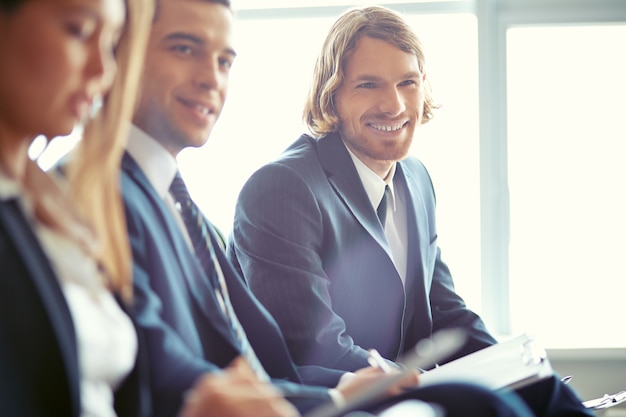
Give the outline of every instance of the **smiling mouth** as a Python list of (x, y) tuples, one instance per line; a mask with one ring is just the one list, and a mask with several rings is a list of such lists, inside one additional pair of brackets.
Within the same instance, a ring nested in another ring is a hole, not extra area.
[(213, 111), (208, 107), (204, 105), (195, 102), (184, 100), (179, 100), (186, 106), (194, 110), (203, 116), (208, 116), (208, 115), (213, 113)]
[(190, 106), (199, 112), (199, 113), (206, 116), (207, 115), (211, 112), (210, 111), (208, 107), (197, 105)]
[(405, 126), (407, 122), (406, 122), (398, 124), (392, 125), (375, 124), (373, 123), (368, 124), (370, 127), (376, 130), (384, 132), (392, 132), (397, 131), (401, 129)]

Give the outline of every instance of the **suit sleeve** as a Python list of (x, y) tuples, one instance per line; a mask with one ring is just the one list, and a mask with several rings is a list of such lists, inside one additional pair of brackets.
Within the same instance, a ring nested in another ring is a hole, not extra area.
[[(299, 365), (316, 365), (336, 369), (350, 371), (367, 366), (367, 352), (356, 344), (346, 331), (346, 323), (335, 313), (329, 290), (330, 282), (319, 254), (324, 250), (325, 239), (332, 238), (324, 235), (323, 215), (318, 206), (315, 195), (300, 175), (284, 165), (272, 164), (262, 168), (251, 177), (240, 194), (235, 212), (235, 220), (229, 256), (240, 268), (251, 289), (275, 318), (282, 329), (295, 361)], [(275, 202), (278, 195), (282, 203)]]
[(467, 341), (463, 347), (446, 361), (453, 360), (496, 343), (496, 341), (487, 330), (483, 321), (478, 315), (467, 307), (464, 301), (455, 291), (451, 275), (447, 266), (441, 259), (440, 250), (438, 247), (436, 261), (430, 293), (431, 307), (433, 319), (433, 332), (443, 329), (456, 328), (461, 328), (466, 332)]
[[(134, 307), (138, 326), (142, 329), (146, 343), (150, 364), (151, 387), (155, 404), (155, 409), (158, 415), (176, 415), (184, 397), (186, 391), (191, 388), (199, 376), (207, 372), (219, 372), (219, 368), (201, 358), (190, 350), (179, 334), (162, 319), (163, 307), (160, 298), (152, 287), (151, 278), (151, 266), (154, 262), (150, 259), (155, 255), (150, 250), (150, 236), (143, 223), (140, 214), (127, 206), (126, 211), (128, 232), (133, 255)], [(157, 403), (160, 409), (156, 410)]]

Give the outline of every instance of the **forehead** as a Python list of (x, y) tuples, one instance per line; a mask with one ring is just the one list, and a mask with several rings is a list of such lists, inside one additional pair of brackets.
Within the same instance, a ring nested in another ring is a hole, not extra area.
[(391, 77), (397, 74), (401, 77), (410, 72), (419, 73), (419, 65), (417, 56), (411, 53), (406, 52), (389, 42), (367, 36), (363, 36), (357, 43), (355, 47), (346, 57), (344, 64), (344, 69), (346, 78), (355, 78), (366, 75), (373, 75)]
[(222, 4), (212, 2), (205, 0), (160, 0), (159, 3), (157, 18), (153, 24), (152, 37), (166, 37), (175, 32), (188, 33), (192, 33), (198, 37), (220, 38), (225, 40), (229, 45), (232, 39), (233, 23), (234, 17), (232, 11)]

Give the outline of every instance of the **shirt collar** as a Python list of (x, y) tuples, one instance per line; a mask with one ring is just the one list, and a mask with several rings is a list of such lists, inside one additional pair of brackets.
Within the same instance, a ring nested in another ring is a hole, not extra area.
[(176, 159), (157, 141), (149, 135), (134, 125), (131, 125), (127, 147), (127, 151), (137, 163), (161, 198), (164, 198), (169, 193), (169, 189), (178, 169)]
[(385, 191), (385, 186), (388, 185), (390, 189), (391, 202), (391, 206), (394, 211), (396, 206), (395, 193), (393, 183), (393, 178), (395, 174), (396, 167), (396, 163), (394, 163), (389, 173), (386, 181), (382, 179), (373, 171), (368, 167), (346, 146), (346, 147), (364, 187), (371, 204), (376, 209), (381, 201)]
[(7, 176), (0, 169), (0, 201), (4, 201), (16, 198), (20, 196), (21, 188), (17, 181)]

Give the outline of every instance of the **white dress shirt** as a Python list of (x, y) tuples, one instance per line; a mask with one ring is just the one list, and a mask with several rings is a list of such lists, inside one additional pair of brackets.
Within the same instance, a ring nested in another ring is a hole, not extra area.
[(385, 186), (389, 186), (390, 191), (390, 197), (387, 201), (387, 214), (384, 228), (387, 241), (391, 249), (392, 256), (392, 260), (399, 274), (403, 284), (405, 285), (407, 269), (408, 246), (407, 223), (406, 200), (402, 187), (395, 187), (393, 180), (395, 173), (396, 165), (394, 164), (388, 176), (387, 181), (384, 180), (368, 167), (347, 147), (346, 148), (351, 157), (371, 203), (375, 211), (380, 203), (385, 192)]
[(149, 135), (134, 125), (131, 125), (126, 150), (132, 157), (146, 176), (149, 182), (164, 202), (175, 219), (181, 231), (185, 237), (193, 252), (193, 247), (184, 222), (180, 213), (176, 208), (176, 204), (169, 190), (178, 168), (176, 159), (158, 142)]

